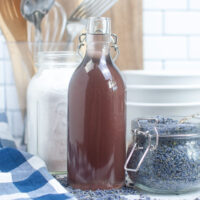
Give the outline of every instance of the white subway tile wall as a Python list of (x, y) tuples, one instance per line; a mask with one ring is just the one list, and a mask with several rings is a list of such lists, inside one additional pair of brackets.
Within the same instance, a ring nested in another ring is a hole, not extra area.
[(4, 64), (3, 66), (4, 62), (3, 59), (0, 59), (0, 85), (2, 86), (4, 84), (5, 80), (4, 77), (5, 79), (4, 74), (4, 69), (5, 71), (4, 66)]
[[(24, 132), (24, 128), (23, 123), (24, 125), (21, 113), (16, 111), (17, 112), (13, 112), (12, 115), (13, 123), (13, 127), (14, 131), (13, 134), (16, 139), (17, 136), (17, 138), (21, 137), (22, 133)], [(18, 125), (20, 124), (21, 126)]]
[(17, 99), (17, 93), (15, 85), (7, 85), (6, 88), (6, 98), (7, 106), (9, 110), (14, 111), (18, 110), (19, 108), (18, 99), (17, 101), (18, 97)]
[(0, 112), (7, 112), (8, 121), (10, 130), (14, 138), (18, 140), (21, 138), (24, 130), (24, 122), (23, 122), (21, 113), (19, 109), (19, 106), (17, 97), (17, 93), (13, 75), (12, 67), (7, 47), (5, 40), (0, 30)]
[(0, 86), (0, 111), (4, 110), (5, 104), (5, 97), (4, 90), (4, 86)]
[(143, 16), (145, 20), (145, 22), (143, 26), (143, 30), (145, 34), (156, 34), (161, 35), (163, 31), (163, 19), (162, 21), (163, 13), (160, 11), (146, 11)]
[[(144, 67), (148, 70), (167, 70), (165, 69), (180, 70), (187, 69), (196, 71), (200, 71), (200, 0), (143, 0), (143, 21), (144, 43)], [(5, 43), (5, 39), (0, 32), (0, 111), (7, 109), (9, 123), (12, 132), (15, 137), (19, 137), (22, 135), (24, 128), (23, 122), (17, 100), (17, 96), (9, 54)]]
[(144, 68), (154, 70), (168, 70), (166, 69), (173, 70), (189, 70), (200, 71), (200, 5), (200, 0), (143, 0), (143, 22), (144, 44)]
[(167, 12), (165, 12), (165, 18), (164, 16), (165, 21), (164, 22), (165, 26), (164, 33), (174, 35), (199, 35), (200, 33), (200, 26), (198, 26), (198, 24), (200, 20), (200, 12), (198, 11), (171, 11)]
[(143, 6), (146, 11), (146, 9), (157, 10), (172, 10), (183, 9), (187, 9), (188, 5), (188, 0), (143, 0)]
[(144, 65), (146, 70), (153, 70), (154, 71), (162, 69), (163, 65), (163, 62), (161, 61), (144, 61)]
[(5, 70), (4, 76), (5, 74), (5, 81), (7, 85), (14, 85), (13, 72), (10, 60), (8, 59), (7, 61), (7, 58), (4, 62), (5, 67), (6, 66), (4, 70)]
[(185, 59), (187, 56), (187, 38), (186, 38), (183, 36), (166, 36), (162, 35), (164, 36), (144, 36), (144, 44), (145, 46), (144, 51), (144, 55), (145, 59), (158, 60), (164, 60), (173, 59), (171, 60), (178, 59)]
[(200, 5), (199, 0), (190, 0), (189, 8), (192, 9), (197, 10), (195, 9), (200, 10)]
[(199, 61), (165, 61), (165, 68), (169, 69), (170, 70), (176, 69), (179, 70), (188, 70), (195, 71), (199, 71), (200, 69), (199, 70), (200, 66)]
[(192, 59), (200, 59), (200, 36), (193, 36), (195, 37), (190, 37), (189, 40), (189, 58)]

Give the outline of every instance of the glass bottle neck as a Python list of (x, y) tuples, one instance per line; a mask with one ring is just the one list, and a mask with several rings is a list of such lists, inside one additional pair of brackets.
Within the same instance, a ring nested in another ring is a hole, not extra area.
[(98, 58), (109, 55), (110, 51), (110, 38), (111, 38), (109, 34), (87, 34), (86, 41), (87, 39), (87, 52), (88, 56)]

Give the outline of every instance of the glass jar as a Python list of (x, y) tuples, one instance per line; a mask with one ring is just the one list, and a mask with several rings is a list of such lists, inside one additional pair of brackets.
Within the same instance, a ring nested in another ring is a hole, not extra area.
[(139, 119), (132, 123), (132, 127), (133, 137), (132, 142), (129, 146), (127, 159), (125, 165), (125, 169), (128, 173), (130, 179), (134, 186), (147, 191), (156, 193), (177, 194), (196, 190), (200, 188), (200, 123), (200, 118), (197, 114), (190, 117), (157, 117), (149, 119)]
[(53, 172), (57, 172), (66, 171), (67, 157), (66, 153), (67, 149), (67, 94), (69, 82), (73, 73), (80, 61), (80, 57), (74, 52), (41, 52), (38, 54), (37, 63), (38, 71), (32, 79), (29, 84), (27, 94), (27, 117), (28, 145), (27, 143), (29, 153), (37, 155), (42, 158), (45, 162), (49, 171)]

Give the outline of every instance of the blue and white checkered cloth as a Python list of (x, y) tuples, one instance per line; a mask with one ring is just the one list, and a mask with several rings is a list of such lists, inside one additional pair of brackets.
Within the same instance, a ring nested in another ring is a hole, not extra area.
[(12, 138), (8, 129), (7, 118), (5, 114), (0, 114), (0, 200), (62, 200), (73, 200), (77, 199), (67, 192), (64, 187), (60, 185), (60, 183), (49, 174), (46, 167), (44, 162), (39, 158), (28, 153), (17, 150)]

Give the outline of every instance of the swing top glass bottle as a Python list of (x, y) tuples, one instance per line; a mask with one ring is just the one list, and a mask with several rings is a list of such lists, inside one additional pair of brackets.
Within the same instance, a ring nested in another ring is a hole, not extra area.
[(125, 102), (126, 95), (124, 83), (122, 79), (119, 71), (113, 62), (110, 55), (110, 49), (111, 43), (117, 50), (117, 40), (115, 36), (111, 37), (111, 23), (109, 18), (90, 18), (88, 22), (86, 38), (87, 48), (86, 54), (82, 62), (74, 73), (70, 82), (68, 98), (68, 120), (69, 124), (68, 131), (68, 177), (70, 185), (76, 188), (85, 189), (107, 189), (118, 188), (124, 185), (125, 142), (125, 129), (126, 125), (125, 120), (126, 113)]

